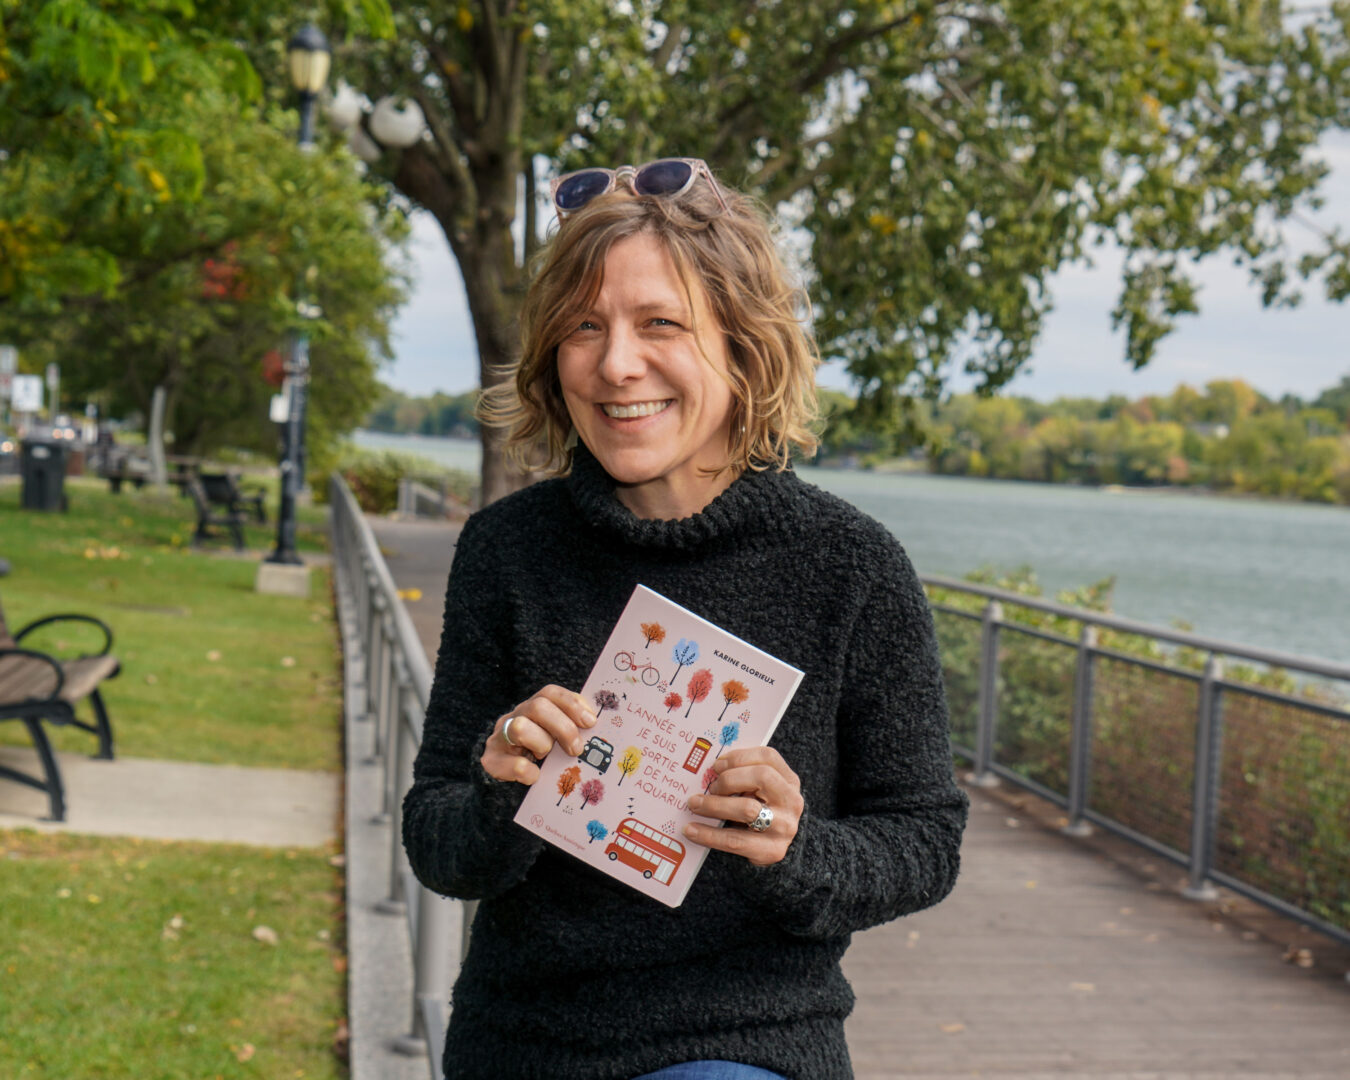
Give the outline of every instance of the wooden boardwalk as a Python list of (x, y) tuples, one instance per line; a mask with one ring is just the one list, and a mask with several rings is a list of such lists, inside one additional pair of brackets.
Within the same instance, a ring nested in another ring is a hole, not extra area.
[[(1195, 904), (1177, 893), (1181, 872), (1114, 840), (1074, 841), (1055, 831), (1056, 812), (1031, 798), (974, 790), (959, 885), (939, 907), (857, 935), (844, 964), (859, 1001), (847, 1028), (858, 1080), (983, 1077), (1023, 1080), (1069, 1076), (1108, 1080), (1227, 1080), (1231, 1078), (1350, 1080), (1350, 953), (1275, 917), (1252, 918), (1253, 906), (1229, 897), (1217, 904)], [(442, 525), (372, 521), (396, 583), (423, 594), (406, 606), (434, 659), (454, 531)], [(1303, 969), (1283, 959), (1290, 942), (1311, 950), (1315, 966)]]

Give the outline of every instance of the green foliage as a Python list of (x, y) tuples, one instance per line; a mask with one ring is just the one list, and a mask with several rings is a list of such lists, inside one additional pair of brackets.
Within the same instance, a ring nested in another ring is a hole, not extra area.
[[(0, 1076), (137, 1080), (147, 1077), (297, 1077), (338, 1080), (348, 1074), (332, 1049), (345, 1008), (341, 872), (331, 867), (329, 851), (285, 850), (0, 830), (0, 857), (4, 857), (6, 903), (0, 906), (0, 934), (12, 984), (21, 981), (23, 991), (6, 995), (7, 1038), (0, 1042)], [(279, 942), (272, 947), (251, 936), (257, 925), (275, 930)]]
[[(0, 58), (0, 110), (21, 120), (0, 139), (9, 159), (0, 173), (0, 307), (0, 335), (18, 344), (27, 370), (56, 359), (63, 366), (63, 390), (74, 405), (94, 400), (106, 415), (145, 415), (157, 384), (168, 390), (167, 424), (181, 453), (204, 454), (226, 443), (274, 453), (277, 438), (266, 412), (272, 390), (259, 375), (267, 352), (289, 353), (288, 336), (303, 331), (311, 341), (310, 447), (321, 459), (335, 438), (356, 424), (375, 392), (375, 367), (390, 355), (387, 326), (403, 296), (404, 274), (398, 258), (407, 230), (403, 215), (360, 180), (348, 156), (302, 153), (294, 144), (292, 115), (268, 104), (258, 74), (222, 20), (225, 5), (199, 9), (188, 3), (135, 0), (96, 6), (76, 0), (16, 0), (6, 6), (6, 52)], [(282, 13), (254, 7), (251, 16), (275, 30)]]
[[(451, 499), (462, 505), (470, 505), (475, 499), (476, 479), (464, 471), (444, 467), (431, 460), (414, 455), (387, 451), (372, 452), (358, 449), (347, 445), (337, 459), (335, 468), (345, 479), (362, 510), (368, 513), (385, 514), (397, 510), (399, 481), (405, 478), (417, 479), (436, 490), (444, 490)], [(327, 498), (328, 477), (314, 479), (315, 497)]]
[[(1311, 153), (1324, 130), (1345, 123), (1343, 88), (1350, 60), (1343, 6), (1282, 20), (1275, 5), (1149, 0), (1121, 5), (1079, 0), (822, 4), (696, 5), (680, 0), (645, 0), (629, 5), (551, 0), (518, 5), (500, 1), (471, 6), (416, 2), (397, 6), (397, 35), (376, 49), (353, 49), (339, 58), (341, 72), (373, 98), (386, 93), (414, 95), (428, 115), (435, 142), (388, 156), (376, 167), (395, 187), (436, 214), (462, 267), (485, 366), (509, 360), (522, 263), (508, 232), (516, 211), (517, 174), (535, 190), (534, 157), (546, 159), (549, 173), (581, 165), (644, 161), (658, 154), (697, 154), (808, 232), (817, 330), (826, 356), (843, 360), (859, 388), (858, 415), (871, 429), (914, 426), (913, 395), (938, 395), (955, 356), (990, 389), (1005, 383), (1029, 355), (1051, 302), (1049, 276), (1109, 237), (1126, 252), (1122, 288), (1112, 320), (1126, 331), (1126, 361), (1141, 367), (1180, 317), (1197, 309), (1189, 266), (1219, 254), (1247, 266), (1266, 304), (1293, 303), (1293, 272), (1321, 273), (1334, 293), (1344, 294), (1350, 248), (1333, 235), (1318, 256), (1290, 268), (1279, 226), (1312, 198), (1326, 168)], [(538, 232), (534, 204), (526, 199), (526, 257)]]
[[(937, 473), (1061, 483), (1188, 486), (1329, 503), (1350, 503), (1350, 423), (1343, 417), (1339, 389), (1326, 391), (1309, 407), (1294, 397), (1273, 403), (1242, 380), (1215, 380), (1200, 390), (1181, 384), (1172, 394), (1129, 401), (1118, 395), (1102, 401), (1063, 398), (1047, 404), (1016, 397), (956, 395), (937, 406), (922, 408), (919, 415), (930, 468)], [(826, 390), (822, 459), (826, 462), (854, 457), (866, 466), (878, 462), (877, 445), (895, 444), (859, 426), (847, 396)]]
[[(1350, 825), (1343, 811), (1350, 794), (1350, 729), (1344, 715), (1329, 715), (1296, 702), (1281, 705), (1231, 687), (1224, 691), (1222, 758), (1216, 850), (1216, 866), (1338, 925), (1350, 928), (1350, 886), (1338, 871), (1350, 857)], [(1093, 674), (1089, 807), (1183, 853), (1189, 849), (1198, 676), (1209, 654), (1186, 647), (1165, 647), (1152, 638), (1098, 628), (1096, 646), (1115, 655), (1096, 657)], [(1075, 670), (1082, 620), (1003, 602), (998, 650), (994, 760), (1065, 798), (1068, 793)], [(979, 616), (988, 601), (978, 595), (934, 587), (929, 590), (935, 616), (955, 742), (969, 749), (975, 746), (981, 642)], [(1236, 684), (1265, 688), (1350, 716), (1350, 701), (1341, 693), (1295, 679), (1286, 671), (1229, 661), (1223, 677)], [(987, 567), (966, 576), (967, 581), (1031, 598), (1042, 596), (1033, 572), (1024, 567), (1007, 574)], [(1109, 614), (1112, 578), (1056, 596), (1059, 604)], [(1165, 665), (1168, 671), (1145, 668), (1124, 657)], [(1059, 641), (1026, 633), (1053, 634)]]
[(381, 387), (380, 396), (371, 412), (366, 417), (362, 426), (377, 432), (463, 438), (477, 436), (480, 426), (474, 413), (479, 394), (477, 390), (455, 395), (437, 392), (425, 397), (411, 396), (389, 387)]

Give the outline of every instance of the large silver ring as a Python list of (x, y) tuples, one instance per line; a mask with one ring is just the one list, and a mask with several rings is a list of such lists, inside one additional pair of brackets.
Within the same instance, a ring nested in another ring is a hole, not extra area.
[(754, 820), (749, 823), (748, 827), (752, 830), (758, 833), (762, 833), (768, 830), (772, 825), (774, 818), (774, 812), (769, 806), (762, 806), (758, 814)]
[(515, 743), (511, 736), (511, 726), (517, 717), (513, 716), (506, 720), (501, 729), (501, 736), (508, 745), (516, 748), (519, 744)]

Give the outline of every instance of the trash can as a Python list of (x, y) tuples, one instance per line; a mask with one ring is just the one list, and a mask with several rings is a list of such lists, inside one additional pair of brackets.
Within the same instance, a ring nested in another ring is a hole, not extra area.
[(47, 511), (65, 511), (67, 507), (64, 485), (66, 448), (62, 442), (40, 436), (32, 436), (22, 439), (20, 469), (22, 481), (21, 507), (25, 509)]

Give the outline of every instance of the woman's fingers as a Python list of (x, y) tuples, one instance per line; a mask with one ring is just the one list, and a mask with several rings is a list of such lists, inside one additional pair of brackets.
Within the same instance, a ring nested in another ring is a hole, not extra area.
[[(715, 763), (717, 775), (705, 794), (691, 796), (688, 808), (701, 816), (723, 820), (743, 828), (727, 828), (696, 823), (687, 826), (685, 832), (690, 839), (707, 847), (740, 855), (757, 865), (766, 865), (781, 861), (797, 832), (804, 805), (799, 780), (776, 750), (763, 747), (733, 751)], [(749, 829), (749, 825), (757, 820), (766, 806), (771, 812), (772, 822), (763, 830)]]
[[(480, 761), (485, 771), (496, 779), (532, 784), (539, 777), (539, 770), (531, 759), (543, 759), (556, 743), (560, 744), (571, 754), (578, 755), (584, 747), (581, 731), (596, 724), (596, 716), (582, 696), (563, 687), (548, 685), (496, 721)], [(506, 737), (509, 723), (510, 742)]]

